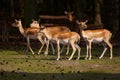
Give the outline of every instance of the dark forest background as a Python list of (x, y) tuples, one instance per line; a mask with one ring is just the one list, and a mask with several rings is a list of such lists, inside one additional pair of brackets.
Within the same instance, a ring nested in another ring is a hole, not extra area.
[[(119, 9), (120, 5), (119, 4), (119, 0), (0, 0), (0, 42), (10, 42), (14, 40), (11, 40), (15, 38), (20, 39), (21, 39), (22, 36), (21, 35), (19, 32), (19, 30), (12, 27), (11, 28), (11, 24), (14, 20), (15, 19), (22, 19), (24, 27), (25, 26), (29, 26), (30, 23), (32, 19), (34, 19), (38, 20), (40, 15), (54, 15), (58, 16), (61, 15), (65, 15), (64, 12), (65, 11), (74, 11), (74, 15), (76, 19), (78, 19), (82, 21), (86, 20), (90, 21), (87, 23), (93, 27), (95, 27), (95, 29), (100, 28), (105, 28), (109, 30), (113, 33), (113, 40), (117, 41), (118, 43), (120, 40), (120, 36), (119, 38), (120, 33), (119, 18)], [(62, 21), (61, 22), (62, 24)]]

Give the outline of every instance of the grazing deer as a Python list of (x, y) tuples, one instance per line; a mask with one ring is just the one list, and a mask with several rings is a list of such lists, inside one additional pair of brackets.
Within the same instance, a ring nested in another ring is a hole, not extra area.
[[(50, 27), (47, 27), (47, 31), (48, 29), (49, 33), (53, 33), (54, 31), (59, 32), (70, 32), (70, 29), (68, 27), (64, 26), (54, 26)], [(33, 27), (36, 27), (36, 25), (40, 27), (38, 28), (42, 27), (39, 25), (39, 22), (34, 20), (30, 25)], [(45, 42), (47, 43), (46, 44), (47, 46), (44, 54), (47, 55), (48, 53), (49, 44), (49, 40)], [(50, 44), (52, 48), (53, 54), (55, 53), (55, 50), (51, 42), (50, 43)], [(69, 46), (68, 44), (66, 55), (69, 53)], [(61, 51), (62, 54), (64, 48), (64, 46)], [(39, 52), (38, 51), (38, 53), (39, 53)]]
[(42, 44), (41, 48), (39, 49), (39, 53), (41, 51), (45, 43), (44, 44), (43, 37), (44, 37), (42, 33), (39, 33), (39, 28), (35, 27), (26, 28), (26, 29), (23, 28), (21, 20), (15, 20), (15, 21), (12, 25), (12, 26), (17, 27), (18, 27), (20, 32), (27, 40), (27, 45), (30, 50), (34, 56), (34, 53), (30, 45), (30, 39), (38, 39)]
[(90, 30), (86, 30), (84, 31), (85, 28), (87, 28), (87, 24), (86, 26), (87, 21), (83, 22), (79, 22), (77, 19), (76, 23), (77, 21), (78, 26), (80, 29), (81, 33), (83, 37), (86, 42), (87, 46), (87, 51), (85, 59), (87, 59), (91, 60), (91, 56), (92, 58), (91, 53), (91, 49), (92, 41), (94, 43), (98, 43), (102, 42), (104, 47), (104, 49), (100, 57), (98, 58), (101, 59), (103, 57), (107, 49), (107, 46), (105, 45), (108, 45), (110, 49), (110, 59), (112, 59), (112, 43), (111, 45), (110, 41), (112, 34), (109, 30), (105, 29)]
[(58, 54), (57, 60), (61, 59), (60, 58), (60, 44), (70, 44), (72, 47), (73, 51), (69, 59), (67, 60), (71, 60), (76, 51), (76, 47), (78, 50), (78, 56), (77, 61), (80, 57), (80, 48), (78, 44), (76, 43), (79, 42), (80, 38), (79, 34), (75, 32), (58, 32), (55, 30), (52, 32), (51, 32), (48, 30), (52, 28), (49, 28), (41, 27), (40, 32), (44, 33), (48, 40), (55, 41), (53, 42), (57, 43), (57, 52), (58, 50), (57, 54)]

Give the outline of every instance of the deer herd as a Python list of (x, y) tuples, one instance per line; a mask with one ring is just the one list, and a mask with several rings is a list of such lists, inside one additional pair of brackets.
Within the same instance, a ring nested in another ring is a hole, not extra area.
[[(91, 47), (92, 43), (101, 43), (103, 45), (104, 49), (100, 57), (98, 58), (101, 59), (103, 57), (108, 47), (109, 47), (110, 51), (110, 59), (112, 59), (112, 43), (111, 45), (110, 41), (112, 34), (109, 30), (105, 29), (88, 30), (84, 30), (87, 28), (87, 24), (86, 24), (88, 21), (81, 22), (77, 20), (75, 20), (75, 23), (79, 29), (80, 33), (78, 33), (69, 29), (67, 26), (55, 26), (47, 27), (43, 25), (40, 25), (40, 23), (38, 21), (32, 20), (32, 24), (31, 22), (30, 27), (25, 29), (22, 25), (22, 21), (20, 20), (16, 20), (15, 18), (15, 22), (11, 26), (18, 27), (21, 34), (26, 38), (27, 42), (27, 46), (34, 56), (34, 54), (35, 54), (30, 45), (30, 39), (38, 39), (40, 41), (41, 45), (39, 50), (37, 54), (40, 54), (44, 46), (46, 45), (46, 49), (44, 53), (46, 56), (48, 53), (49, 45), (50, 43), (53, 53), (54, 54), (55, 54), (55, 50), (53, 44), (56, 44), (57, 48), (57, 60), (61, 59), (60, 58), (60, 55), (63, 51), (65, 46), (67, 46), (67, 50), (66, 55), (68, 55), (70, 48), (71, 45), (72, 49), (72, 53), (68, 60), (71, 60), (76, 52), (77, 49), (78, 57), (77, 55), (77, 59), (78, 61), (80, 57), (80, 53), (81, 49), (79, 45), (81, 37), (82, 38), (83, 38), (86, 43), (86, 47), (87, 51), (86, 50), (86, 55), (85, 59), (91, 60), (92, 55), (91, 54)], [(73, 12), (69, 12), (65, 11), (65, 13), (67, 16), (69, 21), (71, 22), (73, 19), (73, 15), (72, 17)], [(61, 45), (63, 46), (61, 50)], [(81, 36), (80, 34), (81, 32)]]

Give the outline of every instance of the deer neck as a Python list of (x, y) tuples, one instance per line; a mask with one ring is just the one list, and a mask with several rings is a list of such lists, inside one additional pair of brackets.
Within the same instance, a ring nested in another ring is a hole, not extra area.
[(69, 16), (69, 21), (72, 22), (73, 22), (73, 16), (71, 16), (73, 15)]
[(50, 32), (46, 29), (45, 29), (40, 32), (44, 33), (45, 36), (50, 40), (52, 36)]
[(82, 33), (82, 36), (84, 39), (89, 37), (91, 36), (87, 36), (91, 34), (89, 34), (83, 29), (81, 33)]
[(81, 30), (82, 35), (86, 34), (85, 33), (84, 29)]
[(21, 22), (19, 25), (19, 30), (21, 34), (25, 37), (24, 27), (23, 29), (22, 24)]
[(80, 29), (79, 33), (82, 39), (84, 38), (84, 36), (85, 32), (83, 28), (80, 28)]

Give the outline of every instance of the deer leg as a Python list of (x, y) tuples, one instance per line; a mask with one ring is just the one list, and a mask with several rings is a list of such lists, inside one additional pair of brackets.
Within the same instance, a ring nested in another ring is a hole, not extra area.
[(28, 45), (25, 51), (25, 54), (29, 53), (28, 52)]
[(68, 43), (67, 48), (66, 56), (67, 55), (68, 55), (70, 49), (70, 45)]
[(53, 45), (54, 44), (50, 43), (53, 53), (54, 54), (55, 54), (55, 50)]
[(78, 56), (76, 60), (79, 60), (80, 56), (80, 53), (81, 49), (77, 43), (75, 46), (78, 50)]
[(109, 44), (110, 50), (110, 58), (111, 60), (113, 56), (112, 51), (112, 44), (111, 43)]
[(60, 58), (60, 48), (59, 39), (57, 42), (57, 47), (58, 55), (57, 62)]
[(47, 46), (45, 51), (44, 54), (46, 57), (48, 55), (48, 51), (49, 45), (49, 40), (47, 40), (46, 45)]
[(106, 44), (103, 44), (104, 48), (104, 49), (100, 57), (98, 58), (101, 59), (103, 57), (107, 49), (108, 48), (104, 45)]
[[(67, 46), (67, 50), (66, 55), (68, 55), (69, 51), (69, 43)], [(61, 49), (60, 53), (62, 53), (66, 45), (63, 45), (62, 49)]]
[(91, 40), (89, 43), (89, 58), (87, 59), (91, 60), (91, 56), (92, 58), (91, 53)]
[(28, 36), (27, 41), (27, 45), (30, 50), (34, 56), (34, 53), (30, 45), (30, 40)]
[(110, 58), (111, 60), (113, 56), (112, 51), (112, 44), (108, 41), (106, 41), (106, 42), (110, 49)]
[(62, 53), (66, 45), (63, 45), (62, 50), (61, 48), (60, 53)]
[(89, 59), (88, 58), (88, 49), (89, 51), (88, 44), (90, 43), (86, 42), (86, 46), (87, 50), (85, 60)]
[(42, 45), (41, 46), (38, 52), (38, 54), (40, 54), (44, 46), (45, 42), (40, 38), (38, 38)]
[(76, 50), (74, 42), (69, 43), (71, 44), (73, 51), (69, 59), (67, 60), (71, 60), (72, 59), (74, 54), (75, 54)]

